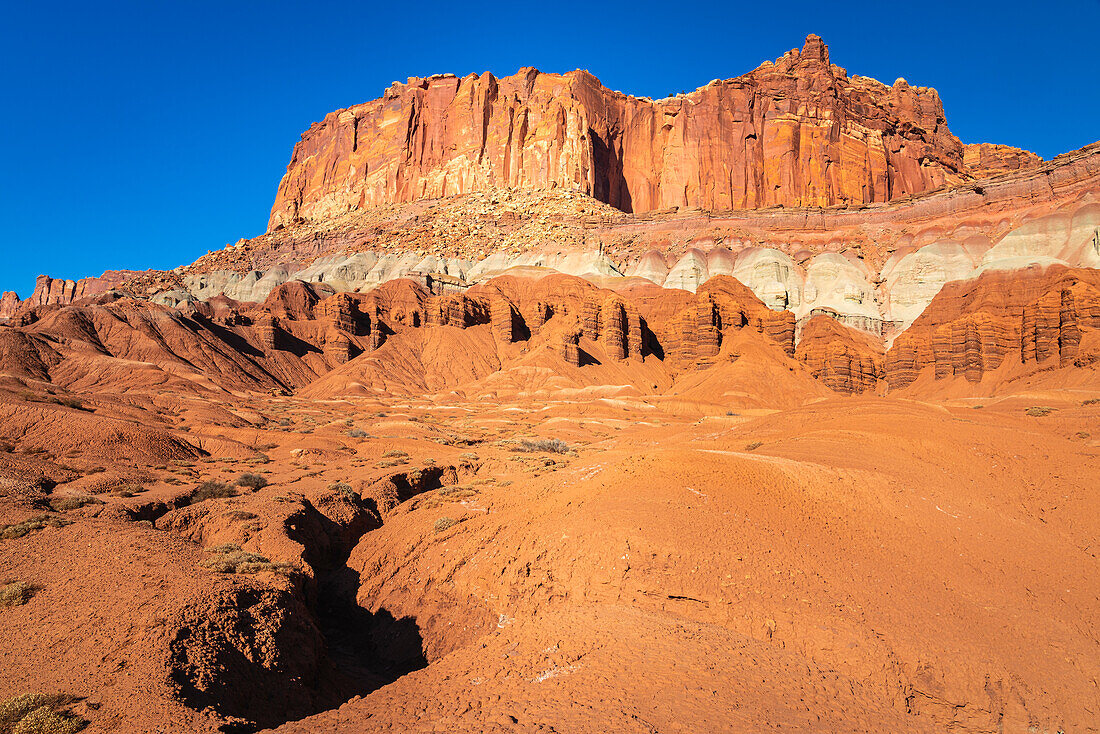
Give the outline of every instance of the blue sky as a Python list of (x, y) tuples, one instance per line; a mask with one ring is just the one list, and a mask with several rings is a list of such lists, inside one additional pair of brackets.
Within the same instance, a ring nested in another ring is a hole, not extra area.
[(7, 216), (0, 230), (0, 289), (30, 295), (36, 273), (75, 279), (115, 268), (172, 268), (237, 239), (262, 234), (278, 182), (301, 131), (331, 110), (378, 97), (391, 81), (441, 72), (510, 74), (528, 64), (552, 72), (586, 67), (612, 89), (655, 97), (741, 74), (801, 43), (811, 31), (826, 39), (834, 64), (888, 83), (899, 77), (940, 90), (951, 130), (965, 142), (991, 141), (1025, 147), (1049, 158), (1100, 138), (1100, 63), (1097, 58), (1100, 0), (1068, 0), (1037, 5), (1023, 2), (931, 2), (899, 4), (643, 2), (581, 3), (447, 3), (147, 2), (9, 3), (0, 32), (0, 60), (6, 79), (0, 120), (6, 149), (0, 191)]

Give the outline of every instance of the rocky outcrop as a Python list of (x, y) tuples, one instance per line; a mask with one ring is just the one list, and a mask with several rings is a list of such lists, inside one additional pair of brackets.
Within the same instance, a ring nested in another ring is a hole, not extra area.
[(135, 271), (107, 271), (102, 276), (85, 278), (74, 280), (55, 279), (42, 274), (37, 277), (34, 292), (20, 305), (23, 310), (38, 306), (51, 305), (65, 305), (81, 299), (102, 294), (115, 287), (124, 284), (139, 274)]
[(500, 187), (539, 188), (563, 187), (580, 191), (629, 213), (683, 207), (722, 210), (778, 206), (821, 206), (881, 202), (967, 179), (962, 143), (947, 129), (941, 100), (933, 89), (910, 86), (901, 78), (889, 86), (865, 77), (853, 76), (831, 62), (824, 42), (811, 34), (803, 46), (738, 78), (713, 82), (691, 93), (655, 101), (610, 91), (585, 70), (552, 75), (527, 68), (510, 77), (440, 75), (393, 84), (380, 99), (331, 113), (306, 131), (295, 148), (272, 209), (269, 231), (302, 220), (319, 221), (352, 210), (424, 198), (436, 198)]
[(257, 339), (261, 347), (266, 350), (276, 350), (279, 346), (279, 324), (277, 318), (268, 314), (262, 314), (253, 321), (253, 327), (255, 331)]
[(880, 344), (866, 334), (847, 327), (835, 319), (825, 315), (817, 315), (803, 326), (795, 357), (808, 367), (812, 375), (837, 392), (848, 393), (861, 393), (874, 390), (885, 375), (884, 366), (884, 355)]
[(510, 343), (516, 341), (520, 324), (522, 320), (515, 308), (509, 301), (503, 298), (495, 298), (490, 300), (490, 315), (492, 331), (496, 339), (505, 343)]
[(1038, 165), (1042, 162), (1042, 158), (1032, 152), (1005, 145), (985, 143), (965, 144), (964, 149), (964, 165), (968, 173), (976, 178), (982, 178), (1011, 172)]
[(581, 366), (579, 342), (579, 333), (571, 331), (562, 334), (559, 346), (559, 356), (568, 364), (575, 367)]
[(1056, 366), (1094, 362), (1097, 355), (1081, 355), (1080, 350), (1083, 331), (1100, 328), (1100, 271), (1088, 269), (1068, 269), (1058, 265), (1016, 272), (990, 271), (975, 279), (948, 283), (910, 328), (898, 337), (886, 357), (886, 373), (891, 389), (901, 388), (913, 382), (923, 370), (930, 368), (937, 379), (959, 375), (976, 383), (1011, 358), (1025, 365), (1057, 358)]
[(0, 297), (0, 319), (11, 319), (18, 312), (21, 301), (16, 293), (11, 291), (5, 291)]

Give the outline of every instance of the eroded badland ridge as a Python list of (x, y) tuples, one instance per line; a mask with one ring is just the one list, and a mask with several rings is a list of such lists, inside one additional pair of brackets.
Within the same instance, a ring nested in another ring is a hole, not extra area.
[(1100, 461), (1100, 143), (1047, 160), (1005, 145), (963, 145), (950, 131), (936, 91), (847, 74), (813, 35), (803, 46), (742, 76), (658, 101), (611, 92), (589, 73), (439, 76), (393, 84), (380, 99), (331, 113), (301, 136), (278, 190), (267, 231), (168, 272), (115, 271), (73, 282), (41, 276), (31, 297), (0, 297), (0, 731), (72, 731), (84, 720), (88, 731), (782, 731), (1070, 732), (1099, 730)]

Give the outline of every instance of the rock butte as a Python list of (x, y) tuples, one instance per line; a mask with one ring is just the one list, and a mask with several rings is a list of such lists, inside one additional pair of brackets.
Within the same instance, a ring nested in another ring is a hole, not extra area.
[(0, 296), (0, 705), (18, 694), (64, 692), (76, 698), (49, 705), (89, 721), (87, 731), (608, 731), (1072, 732), (1100, 729), (1097, 668), (1100, 410), (1100, 142), (1047, 161), (1007, 145), (964, 145), (950, 133), (935, 90), (847, 75), (815, 35), (802, 47), (743, 76), (658, 102), (608, 91), (589, 73), (414, 78), (375, 101), (332, 113), (302, 136), (278, 191), (268, 230), (172, 271), (115, 271), (71, 282), (41, 276), (31, 297)]

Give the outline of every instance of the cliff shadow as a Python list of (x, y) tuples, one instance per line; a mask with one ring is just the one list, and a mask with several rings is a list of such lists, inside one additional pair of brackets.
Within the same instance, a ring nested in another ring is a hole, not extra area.
[(621, 157), (611, 144), (603, 139), (595, 130), (589, 128), (588, 136), (592, 143), (594, 176), (593, 187), (593, 197), (627, 213), (632, 213), (632, 198), (624, 175)]

